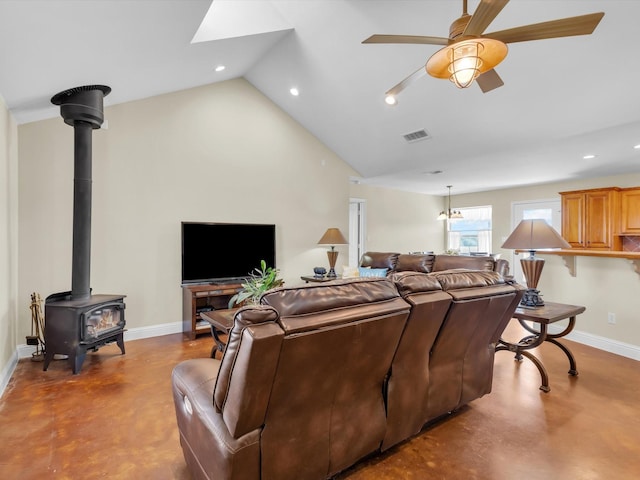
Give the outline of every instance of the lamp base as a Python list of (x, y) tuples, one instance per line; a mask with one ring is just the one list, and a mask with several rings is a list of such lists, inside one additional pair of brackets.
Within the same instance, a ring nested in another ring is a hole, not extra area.
[(522, 307), (527, 307), (532, 308), (544, 306), (544, 302), (541, 297), (539, 290), (532, 288), (528, 288), (525, 292), (521, 300), (520, 305)]
[(337, 276), (336, 272), (335, 271), (335, 266), (338, 255), (337, 251), (333, 250), (333, 246), (331, 250), (327, 252), (329, 263), (330, 268), (328, 274), (327, 272), (327, 277), (330, 278), (336, 278)]

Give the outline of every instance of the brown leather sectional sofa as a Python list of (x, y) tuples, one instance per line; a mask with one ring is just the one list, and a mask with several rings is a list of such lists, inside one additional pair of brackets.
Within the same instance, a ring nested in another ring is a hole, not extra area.
[(183, 453), (194, 479), (327, 479), (372, 453), (383, 451), (419, 432), (425, 424), (491, 391), (495, 345), (525, 291), (520, 285), (508, 283), (495, 271), (450, 270), (430, 273), (411, 271), (394, 272), (388, 278), (339, 280), (334, 282), (276, 289), (266, 293), (258, 306), (246, 306), (237, 313), (222, 360), (206, 358), (185, 361), (176, 366), (173, 373), (173, 393)]
[(497, 259), (491, 255), (481, 256), (453, 255), (427, 253), (423, 254), (403, 254), (392, 252), (366, 252), (362, 257), (360, 265), (364, 267), (388, 269), (389, 273), (404, 271), (414, 271), (426, 273), (455, 269), (466, 269), (498, 272), (504, 277), (509, 276), (509, 262), (504, 259)]

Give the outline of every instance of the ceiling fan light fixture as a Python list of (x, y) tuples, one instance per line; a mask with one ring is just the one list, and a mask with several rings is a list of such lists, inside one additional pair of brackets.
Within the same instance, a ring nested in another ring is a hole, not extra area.
[(429, 58), (425, 67), (428, 74), (436, 78), (449, 79), (460, 88), (468, 88), (477, 77), (483, 73), (492, 69), (504, 60), (508, 52), (508, 46), (501, 41), (489, 38), (473, 38), (455, 42), (439, 50)]
[(468, 88), (480, 73), (483, 62), (480, 56), (483, 49), (484, 48), (481, 43), (473, 41), (458, 43), (455, 47), (448, 50), (450, 57), (450, 62), (448, 69), (451, 75), (449, 78), (458, 88)]

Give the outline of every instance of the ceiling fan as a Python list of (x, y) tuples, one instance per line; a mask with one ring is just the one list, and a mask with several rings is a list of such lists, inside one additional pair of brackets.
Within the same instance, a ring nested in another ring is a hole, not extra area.
[(427, 73), (433, 77), (450, 79), (460, 88), (466, 88), (476, 81), (481, 89), (485, 93), (505, 84), (494, 69), (507, 55), (507, 43), (592, 34), (605, 13), (600, 12), (517, 27), (490, 33), (483, 33), (510, 0), (481, 0), (473, 15), (467, 14), (467, 0), (463, 0), (463, 15), (451, 24), (448, 38), (443, 37), (404, 35), (373, 35), (363, 41), (362, 44), (428, 44), (445, 46), (430, 57), (426, 64), (386, 92), (386, 103), (395, 104), (395, 96), (415, 81)]

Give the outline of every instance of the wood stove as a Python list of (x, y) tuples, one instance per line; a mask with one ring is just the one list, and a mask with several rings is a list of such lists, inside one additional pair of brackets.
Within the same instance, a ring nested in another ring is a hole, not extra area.
[(74, 191), (72, 269), (72, 291), (52, 294), (45, 300), (44, 357), (44, 371), (56, 354), (66, 355), (74, 374), (79, 373), (87, 351), (95, 350), (108, 343), (116, 342), (123, 355), (125, 351), (123, 335), (125, 325), (124, 304), (125, 295), (92, 295), (90, 285), (91, 208), (92, 184), (92, 130), (100, 128), (104, 120), (103, 109), (103, 98), (110, 93), (111, 88), (103, 85), (91, 85), (69, 89), (54, 95), (50, 102), (60, 106), (64, 122), (74, 128)]
[(100, 347), (115, 341), (124, 355), (125, 351), (123, 336), (125, 321), (124, 311), (125, 305), (123, 295), (92, 295), (86, 299), (73, 299), (70, 292), (50, 295), (45, 302), (45, 345), (44, 370), (47, 370), (49, 364), (56, 353), (68, 356), (68, 362), (74, 374), (79, 373), (87, 351), (97, 351)]

